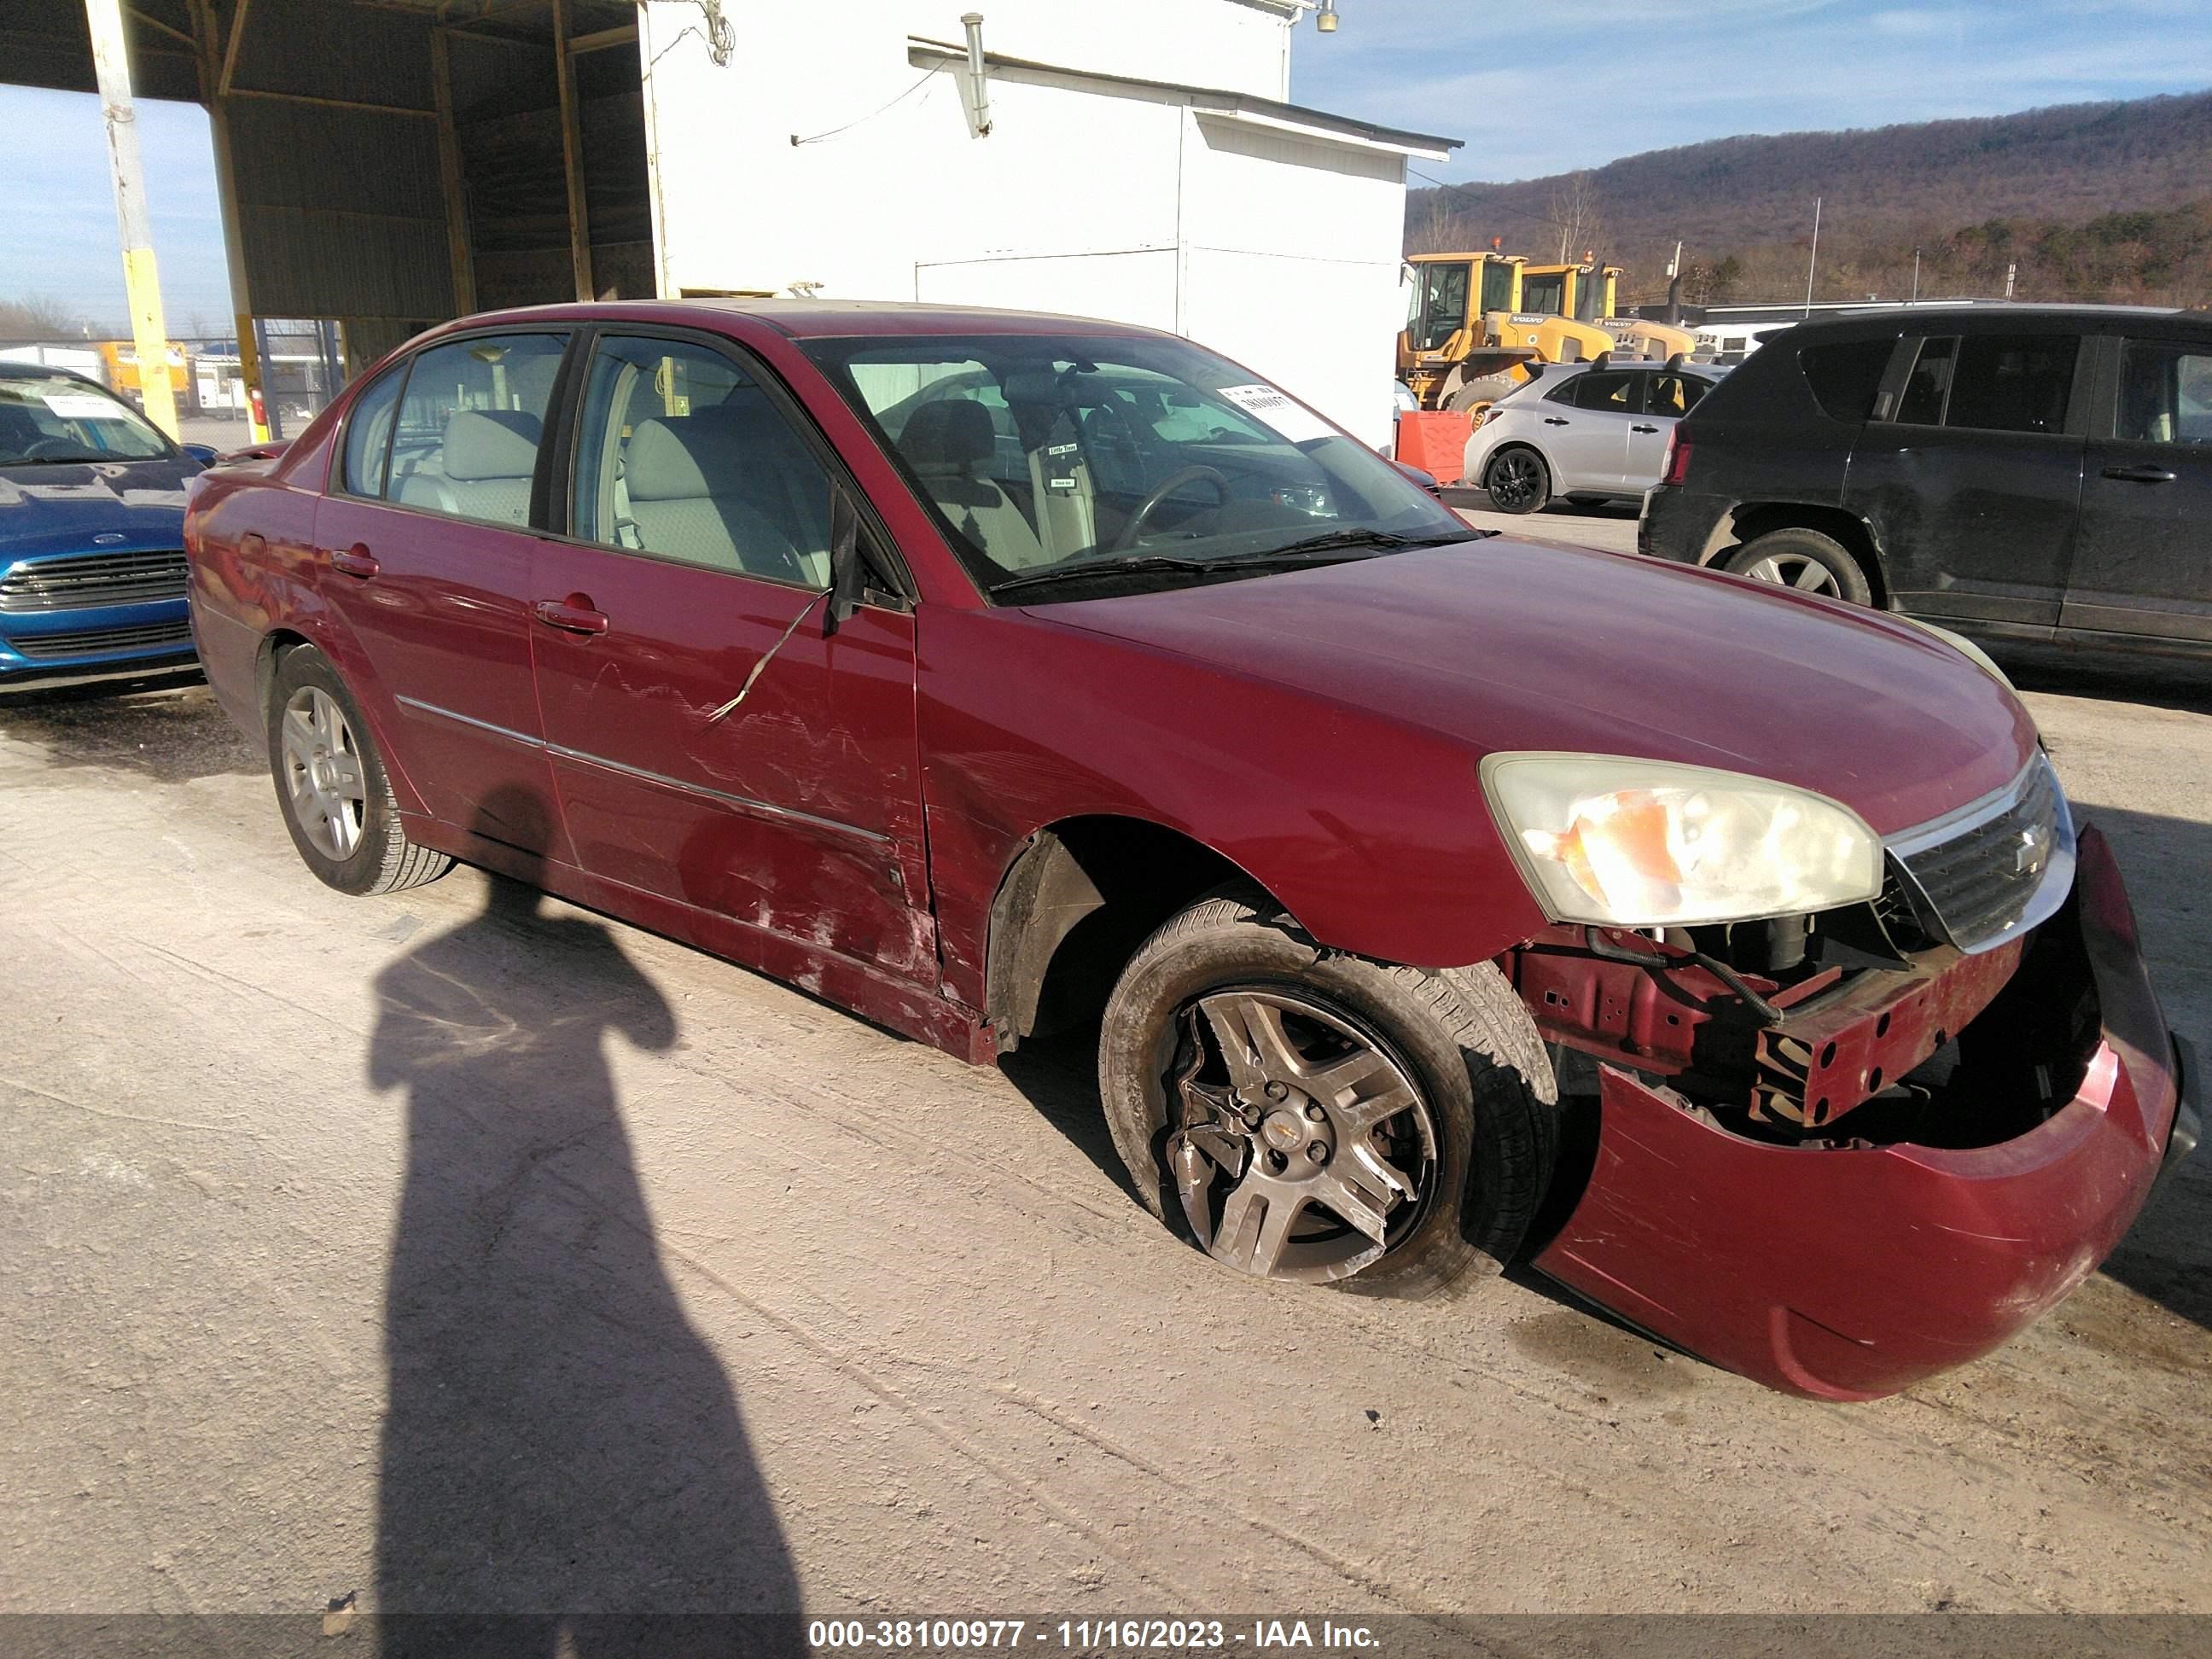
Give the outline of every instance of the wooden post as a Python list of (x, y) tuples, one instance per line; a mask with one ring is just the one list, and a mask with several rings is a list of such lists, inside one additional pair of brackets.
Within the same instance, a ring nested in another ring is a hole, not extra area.
[(586, 302), (595, 297), (593, 284), (577, 94), (569, 40), (568, 0), (551, 0), (562, 125), (563, 161), (567, 189), (570, 249), (576, 300)]
[(441, 174), (446, 211), (453, 310), (456, 315), (467, 314), (477, 308), (473, 262), (459, 150), (454, 120), (451, 87), (448, 36), (442, 27), (434, 27), (431, 33), (434, 86), (438, 126)]
[(179, 433), (163, 312), (147, 204), (119, 0), (85, 0), (97, 82), (108, 139), (126, 286), (144, 415), (173, 439)]

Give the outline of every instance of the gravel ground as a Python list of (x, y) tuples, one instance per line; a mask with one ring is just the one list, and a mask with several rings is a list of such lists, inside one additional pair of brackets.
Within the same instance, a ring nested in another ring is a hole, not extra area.
[[(352, 1593), (364, 1609), (805, 1607), (811, 1613), (1206, 1610), (2212, 1611), (2212, 1168), (2201, 1159), (2069, 1303), (1992, 1358), (1894, 1401), (1842, 1407), (1778, 1397), (1603, 1324), (1529, 1282), (1491, 1281), (1448, 1303), (1407, 1305), (1239, 1281), (1167, 1237), (1123, 1191), (1079, 1052), (972, 1070), (746, 972), (561, 904), (507, 902), (474, 872), (392, 899), (349, 901), (314, 883), (283, 836), (261, 761), (195, 688), (113, 697), (0, 697), (0, 913), (6, 915), (0, 1086), (0, 1611), (313, 1612)], [(2028, 693), (2070, 789), (2122, 851), (2170, 1015), (2212, 1056), (2212, 702), (2044, 681)]]

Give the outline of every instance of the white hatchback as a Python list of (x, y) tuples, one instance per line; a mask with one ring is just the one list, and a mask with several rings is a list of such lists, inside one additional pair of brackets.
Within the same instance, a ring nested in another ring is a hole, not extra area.
[(1486, 489), (1498, 511), (1534, 514), (1554, 498), (1636, 500), (1658, 482), (1670, 430), (1728, 372), (1722, 365), (1675, 362), (1605, 363), (1552, 365), (1479, 415), (1465, 451), (1464, 481)]

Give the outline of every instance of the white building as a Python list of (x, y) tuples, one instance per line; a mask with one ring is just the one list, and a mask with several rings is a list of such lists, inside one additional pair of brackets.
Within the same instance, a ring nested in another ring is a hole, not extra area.
[(1400, 275), (1407, 162), (1443, 158), (1453, 141), (1380, 128), (1287, 104), (1291, 30), (1304, 9), (1282, 0), (982, 0), (981, 79), (973, 77), (960, 0), (834, 0), (728, 9), (735, 36), (720, 64), (692, 0), (656, 0), (640, 8), (647, 163), (658, 286), (662, 295), (760, 293), (981, 304), (1103, 317), (1173, 330), (1249, 365), (1378, 446), (1390, 437), (1392, 341), (1403, 319)]

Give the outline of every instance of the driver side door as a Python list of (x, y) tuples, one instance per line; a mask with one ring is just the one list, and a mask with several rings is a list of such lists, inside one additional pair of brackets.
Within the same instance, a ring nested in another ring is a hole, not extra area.
[(557, 533), (538, 544), (531, 610), (538, 691), (563, 811), (579, 864), (598, 880), (667, 900), (754, 938), (750, 960), (787, 964), (793, 945), (812, 961), (839, 957), (932, 987), (937, 972), (925, 880), (914, 700), (915, 638), (910, 606), (881, 591), (831, 630), (826, 615), (832, 491), (862, 499), (820, 435), (773, 376), (726, 342), (700, 336), (606, 331), (590, 341), (570, 391), (573, 459), (556, 488)]

